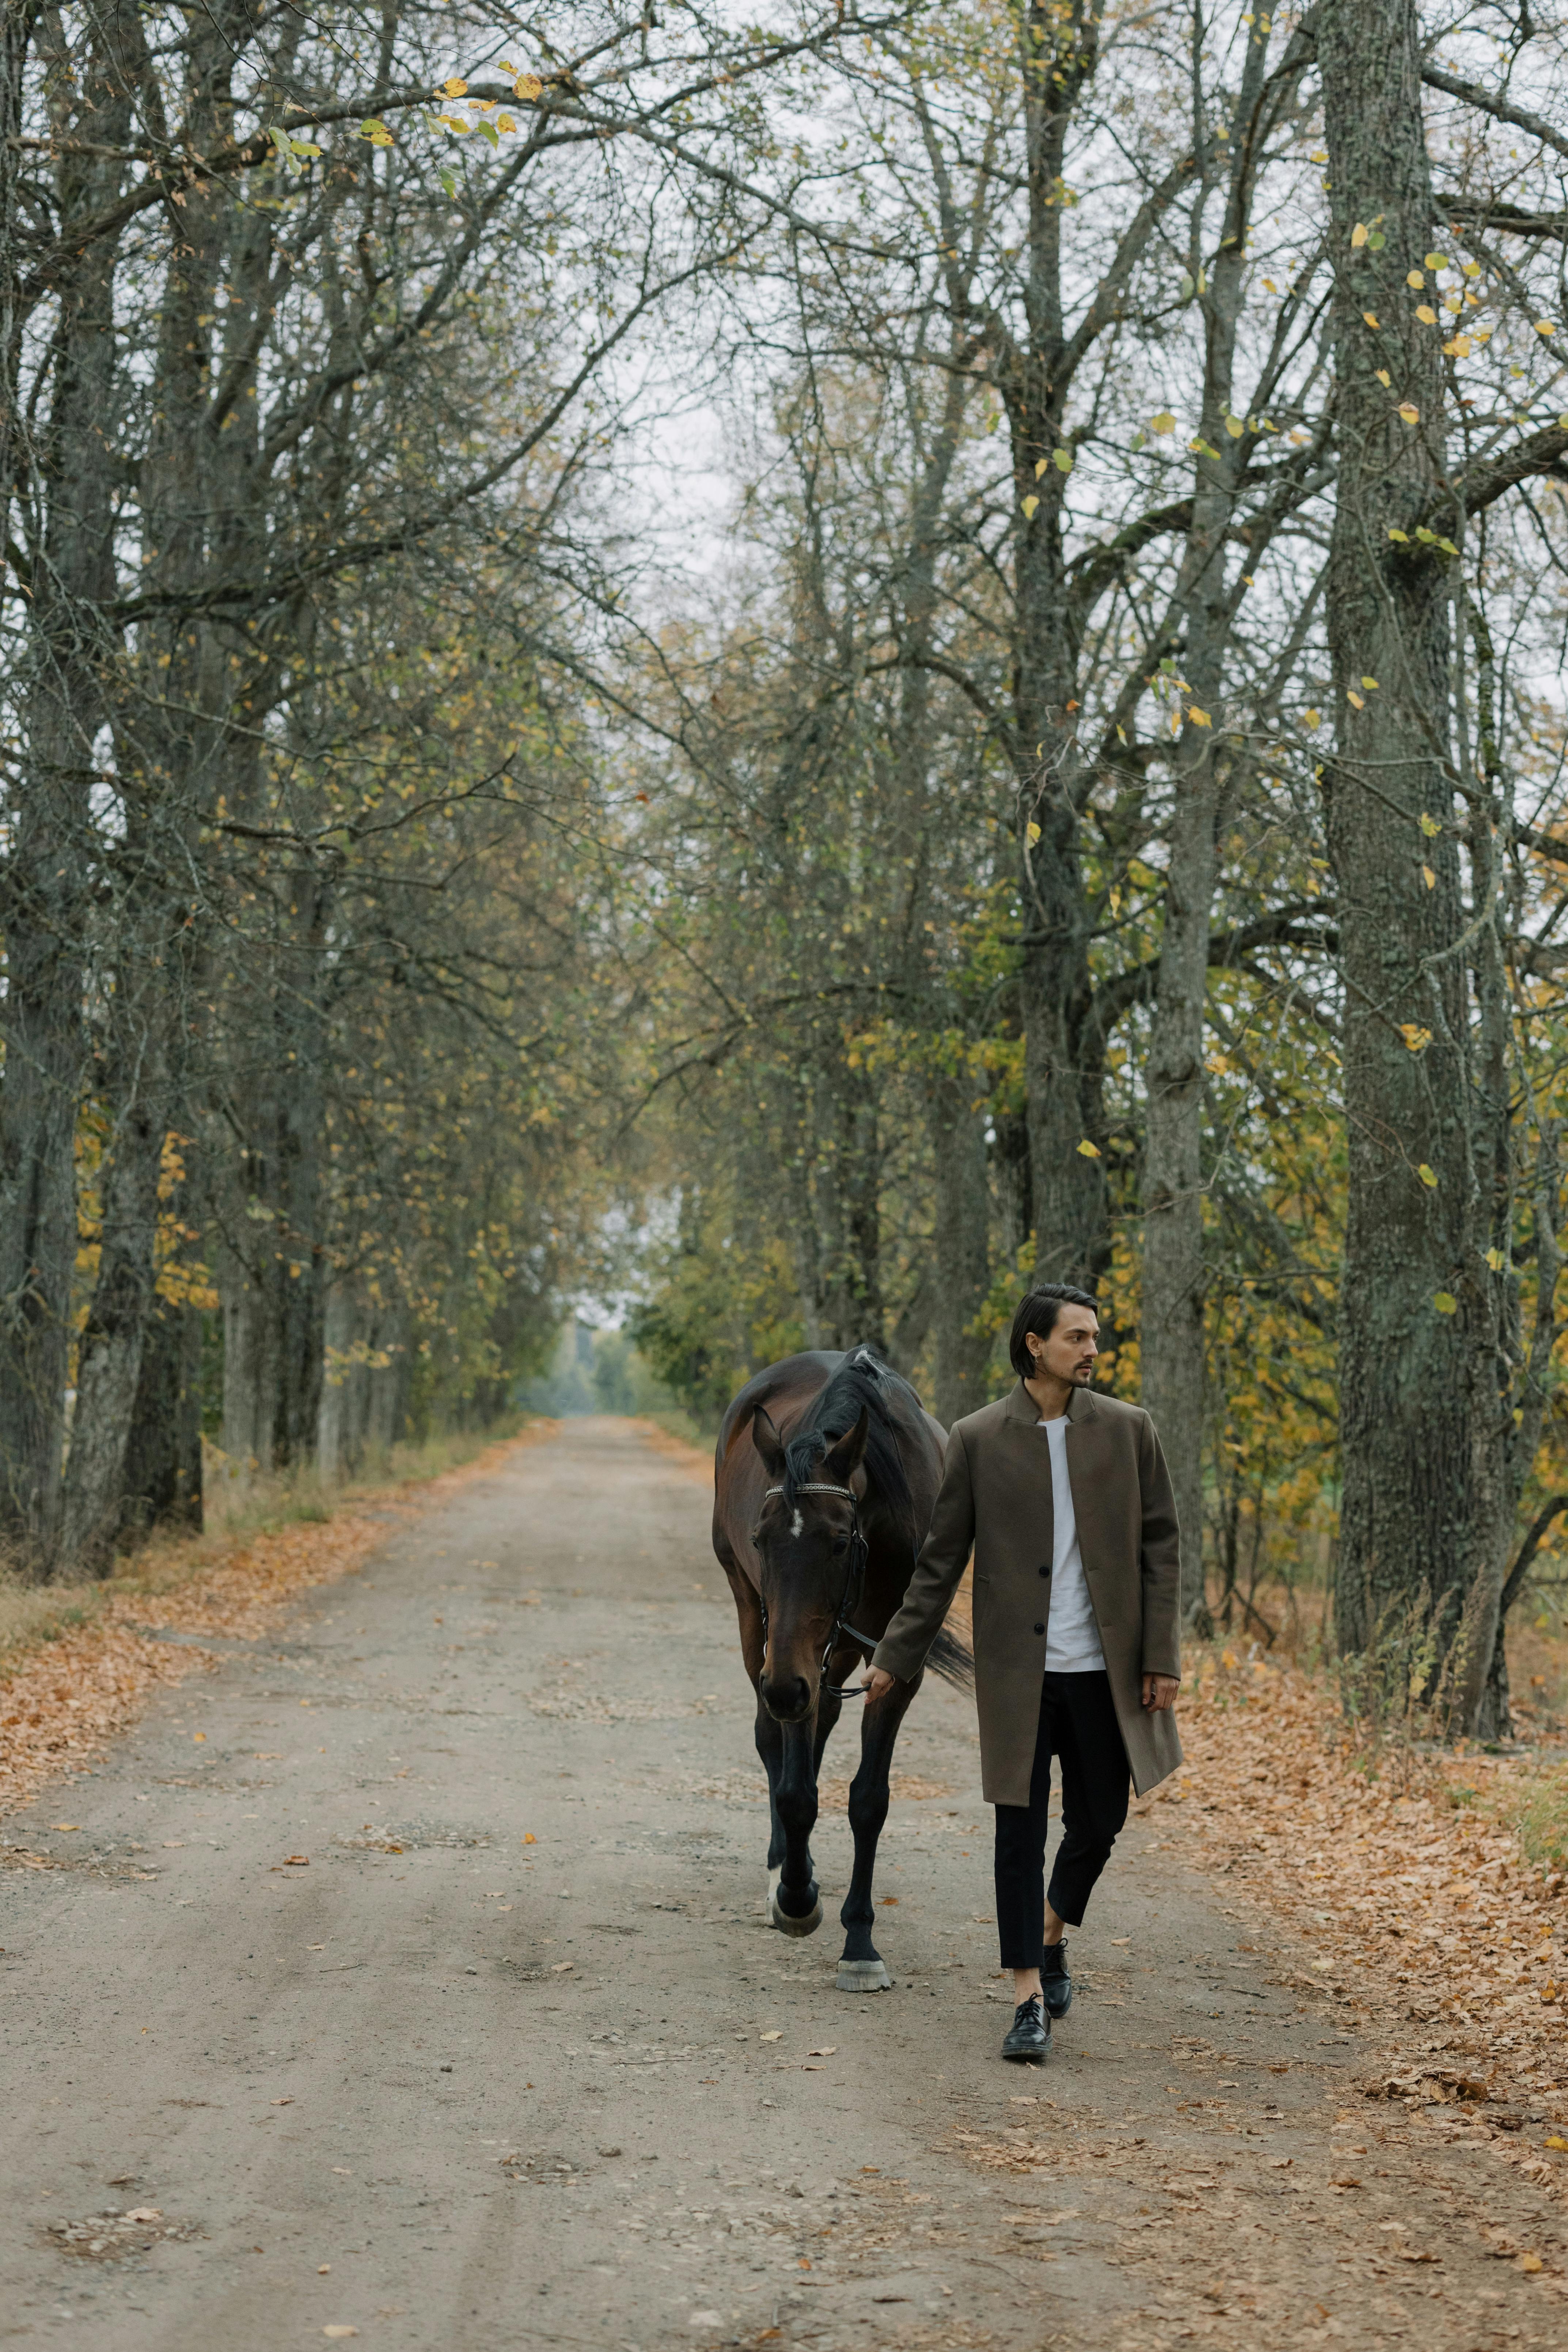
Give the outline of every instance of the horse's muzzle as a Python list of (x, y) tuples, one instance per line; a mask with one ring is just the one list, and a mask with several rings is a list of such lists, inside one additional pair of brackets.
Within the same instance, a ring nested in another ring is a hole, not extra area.
[(771, 1716), (778, 1722), (787, 1724), (802, 1721), (811, 1714), (814, 1703), (814, 1693), (805, 1677), (798, 1675), (781, 1674), (763, 1677), (760, 1685), (762, 1697)]

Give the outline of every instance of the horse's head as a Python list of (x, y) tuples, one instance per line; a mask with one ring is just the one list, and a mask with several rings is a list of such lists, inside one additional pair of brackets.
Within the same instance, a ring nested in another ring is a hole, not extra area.
[(859, 1505), (864, 1501), (868, 1412), (863, 1407), (853, 1426), (836, 1438), (818, 1434), (814, 1446), (795, 1439), (786, 1450), (766, 1410), (759, 1405), (752, 1415), (752, 1438), (767, 1475), (767, 1489), (752, 1538), (761, 1566), (761, 1588), (767, 1637), (759, 1690), (769, 1711), (779, 1722), (798, 1722), (811, 1716), (816, 1705), (825, 1654), (842, 1612), (855, 1608)]

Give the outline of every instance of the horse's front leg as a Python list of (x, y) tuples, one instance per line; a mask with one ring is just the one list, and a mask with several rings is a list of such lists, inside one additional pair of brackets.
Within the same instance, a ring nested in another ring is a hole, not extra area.
[(781, 1767), (773, 1793), (775, 1817), (783, 1834), (783, 1849), (776, 1874), (770, 1872), (772, 1924), (789, 1935), (803, 1936), (814, 1933), (822, 1921), (823, 1908), (815, 1877), (809, 1842), (818, 1811), (816, 1764), (817, 1734), (813, 1717), (799, 1722), (774, 1726), (782, 1747)]
[(768, 1899), (771, 1906), (784, 1848), (784, 1833), (776, 1801), (784, 1759), (782, 1729), (761, 1699), (760, 1682), (765, 1650), (765, 1635), (758, 1593), (734, 1560), (720, 1552), (737, 1610), (743, 1665), (757, 1698), (753, 1741), (767, 1779), (770, 1817), (770, 1835), (767, 1855)]
[(837, 1977), (837, 1989), (859, 1992), (889, 1989), (892, 1981), (872, 1939), (874, 1918), (872, 1886), (877, 1848), (889, 1809), (890, 1763), (900, 1723), (919, 1686), (919, 1677), (913, 1684), (896, 1683), (881, 1700), (866, 1703), (861, 1760), (849, 1791), (848, 1817), (854, 1838), (854, 1864), (850, 1885), (839, 1915), (847, 1937)]

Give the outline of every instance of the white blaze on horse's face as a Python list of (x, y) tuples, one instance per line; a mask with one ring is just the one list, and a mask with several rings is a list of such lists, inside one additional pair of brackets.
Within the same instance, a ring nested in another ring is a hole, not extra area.
[(803, 1532), (804, 1525), (803, 1516), (798, 1507), (794, 1510), (791, 1530), (792, 1538), (799, 1538)]

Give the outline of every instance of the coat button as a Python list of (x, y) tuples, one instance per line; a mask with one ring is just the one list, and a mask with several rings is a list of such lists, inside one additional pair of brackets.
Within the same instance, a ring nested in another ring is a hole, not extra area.
[(1046, 1628), (1044, 1622), (1037, 1622), (1034, 1629), (1037, 1635), (1044, 1634)]
[(1037, 1574), (1043, 1578), (1049, 1576), (1050, 1570), (1047, 1566), (1043, 1565), (1038, 1568)]

